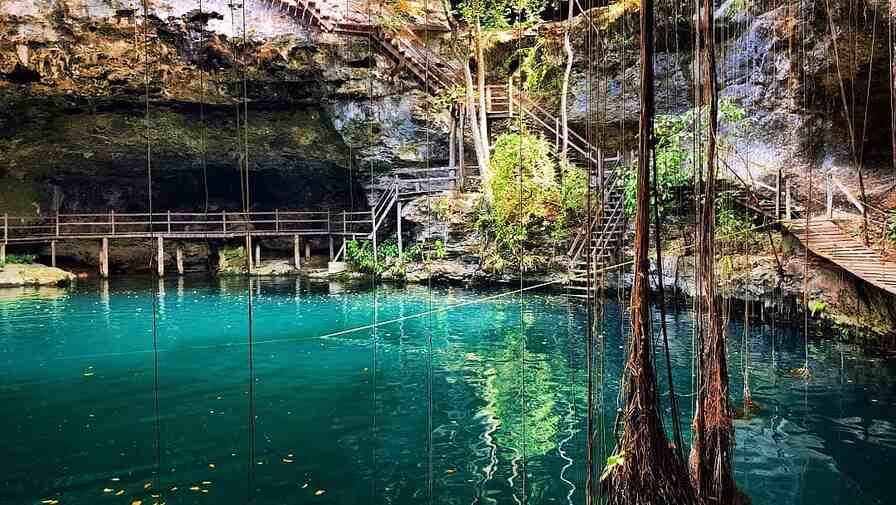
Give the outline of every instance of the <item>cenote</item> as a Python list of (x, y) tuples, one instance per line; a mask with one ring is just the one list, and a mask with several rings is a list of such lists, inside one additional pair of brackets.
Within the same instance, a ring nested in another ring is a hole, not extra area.
[[(0, 289), (0, 427), (8, 440), (2, 447), (1, 503), (245, 503), (251, 471), (255, 503), (346, 503), (444, 504), (583, 503), (586, 394), (584, 306), (560, 294), (530, 292), (523, 295), (445, 287), (354, 286), (287, 278), (267, 279), (184, 277), (160, 281), (121, 278), (69, 288)], [(755, 504), (888, 504), (890, 467), (896, 454), (896, 364), (819, 333), (809, 339), (811, 379), (793, 378), (789, 371), (804, 364), (800, 329), (756, 320), (750, 321), (748, 337), (751, 390), (761, 409), (747, 419), (736, 419), (735, 479)], [(604, 427), (597, 435), (610, 449), (627, 331), (626, 309), (612, 299), (605, 307), (605, 337), (596, 356), (604, 369), (594, 388)], [(692, 417), (692, 323), (688, 306), (673, 307), (667, 319), (674, 375), (685, 421)], [(743, 321), (733, 317), (728, 327), (732, 405), (740, 405)], [(253, 404), (249, 397), (248, 292), (253, 293)], [(156, 422), (158, 429), (161, 493), (152, 487), (156, 465)], [(156, 300), (157, 355), (153, 347), (153, 296)], [(254, 440), (250, 440), (250, 407), (254, 412)], [(668, 415), (668, 394), (662, 404)]]

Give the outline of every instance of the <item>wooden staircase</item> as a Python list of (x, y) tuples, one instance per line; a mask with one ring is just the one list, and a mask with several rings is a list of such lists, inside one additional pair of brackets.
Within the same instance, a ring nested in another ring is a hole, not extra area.
[[(388, 29), (359, 20), (344, 9), (337, 0), (271, 0), (305, 23), (309, 23), (329, 32), (368, 36), (425, 85), (427, 92), (434, 94), (443, 89), (464, 84), (460, 66), (431, 50), (410, 28)], [(583, 226), (570, 249), (570, 286), (577, 291), (587, 290), (587, 276), (582, 273), (591, 259), (592, 266), (606, 264), (621, 244), (624, 233), (625, 220), (621, 178), (616, 175), (623, 156), (604, 159), (598, 149), (578, 133), (569, 130), (569, 157), (590, 168), (590, 184), (598, 202), (592, 210), (594, 218)], [(506, 117), (522, 114), (538, 126), (554, 136), (558, 144), (561, 137), (560, 120), (529, 98), (510, 78), (506, 84), (488, 86), (486, 90), (487, 113), (491, 118)], [(404, 182), (397, 180), (392, 191), (387, 191), (370, 213), (353, 213), (361, 217), (345, 216), (343, 233), (354, 238), (367, 238), (375, 241), (382, 220), (379, 215), (386, 212), (405, 196), (426, 194), (433, 187), (429, 184), (426, 190), (417, 180), (413, 189), (403, 186)], [(476, 176), (464, 177), (461, 185), (474, 185), (478, 180)], [(433, 182), (432, 174), (427, 174), (428, 182)], [(394, 194), (392, 203), (385, 197)]]
[(571, 296), (587, 298), (597, 287), (597, 272), (613, 263), (624, 240), (626, 223), (623, 180), (619, 173), (623, 164), (623, 157), (618, 153), (616, 157), (605, 159), (598, 153), (600, 163), (592, 177), (592, 201), (591, 220), (582, 226), (571, 244), (567, 254), (569, 261), (569, 274), (567, 286)]
[[(463, 82), (459, 68), (451, 62), (430, 49), (415, 33), (412, 29), (404, 26), (397, 29), (387, 28), (370, 22), (370, 16), (360, 12), (349, 12), (345, 2), (336, 0), (272, 0), (272, 4), (295, 18), (304, 25), (317, 28), (328, 33), (339, 33), (357, 36), (367, 36), (377, 43), (383, 51), (397, 60), (399, 65), (410, 72), (433, 93)], [(421, 29), (428, 31), (446, 31), (447, 27), (436, 25), (427, 25)]]

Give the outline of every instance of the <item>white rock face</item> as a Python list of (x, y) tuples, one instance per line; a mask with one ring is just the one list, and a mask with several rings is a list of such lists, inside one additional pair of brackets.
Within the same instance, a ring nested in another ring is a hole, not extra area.
[(8, 264), (0, 269), (0, 287), (33, 286), (33, 285), (44, 286), (55, 286), (67, 284), (71, 282), (75, 279), (75, 275), (61, 269), (38, 264)]

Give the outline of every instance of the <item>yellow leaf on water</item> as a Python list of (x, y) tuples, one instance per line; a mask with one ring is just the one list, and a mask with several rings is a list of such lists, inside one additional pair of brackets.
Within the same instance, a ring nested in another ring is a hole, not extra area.
[(207, 493), (210, 491), (207, 489), (202, 489), (201, 492), (203, 493)]
[(116, 482), (120, 481), (120, 478), (116, 477), (114, 477), (110, 479), (111, 481)]
[(143, 487), (145, 491), (149, 489), (152, 487), (152, 483), (150, 482), (146, 482)]
[(120, 496), (126, 493), (125, 492), (124, 490), (118, 490), (115, 494), (115, 496)]
[(190, 491), (200, 491), (201, 488), (198, 486), (192, 486), (188, 489), (190, 489)]
[(131, 505), (142, 505), (142, 500), (133, 500), (131, 503)]
[(213, 482), (209, 481), (202, 481), (201, 484), (205, 485), (209, 485)]
[(45, 505), (56, 505), (60, 502), (58, 500), (52, 499), (46, 499), (41, 501), (41, 503)]
[(452, 474), (456, 473), (457, 470), (453, 469), (448, 469), (444, 472), (447, 474)]
[(178, 487), (177, 486), (173, 486), (170, 490), (172, 492), (174, 492), (178, 490)]
[(113, 489), (109, 488), (104, 488), (103, 491), (105, 493), (109, 493), (113, 492)]
[(322, 489), (319, 489), (314, 492), (315, 496), (320, 496), (326, 493), (326, 491)]
[(294, 461), (293, 459), (283, 458), (282, 461), (284, 463), (293, 463)]
[(215, 469), (216, 467), (217, 466), (213, 463), (209, 463), (208, 466), (211, 469)]

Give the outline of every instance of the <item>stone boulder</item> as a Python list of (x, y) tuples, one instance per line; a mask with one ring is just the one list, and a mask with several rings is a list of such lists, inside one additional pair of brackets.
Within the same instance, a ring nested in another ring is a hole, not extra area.
[(75, 275), (71, 273), (58, 268), (37, 264), (8, 264), (0, 268), (0, 287), (35, 286), (59, 286), (66, 285), (75, 280)]

